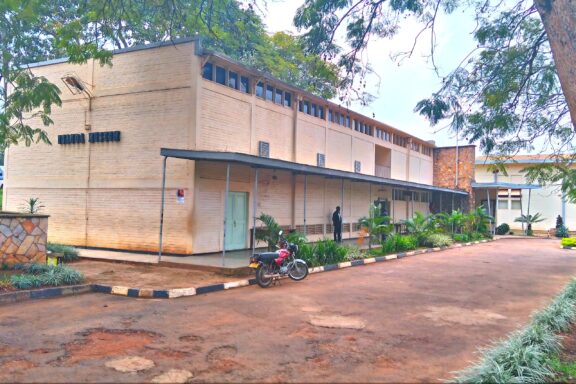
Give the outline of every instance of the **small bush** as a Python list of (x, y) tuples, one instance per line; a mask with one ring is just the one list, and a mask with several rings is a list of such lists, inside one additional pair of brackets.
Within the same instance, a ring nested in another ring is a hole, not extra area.
[(397, 234), (388, 236), (382, 243), (382, 247), (381, 249), (382, 253), (389, 253), (402, 252), (412, 250), (418, 248), (418, 242), (416, 237), (411, 235), (405, 236)]
[(560, 226), (556, 228), (555, 235), (556, 237), (561, 238), (567, 238), (570, 236), (569, 233), (569, 229), (563, 225), (560, 225)]
[(52, 286), (73, 285), (82, 283), (84, 279), (83, 275), (79, 272), (66, 266), (60, 265), (55, 267), (43, 264), (26, 264), (28, 265), (19, 264), (17, 269), (22, 271), (25, 274), (17, 275), (13, 275), (10, 280), (11, 285), (18, 289), (26, 289), (37, 288), (41, 286)]
[(447, 235), (437, 233), (439, 234), (433, 234), (428, 236), (425, 241), (425, 245), (431, 247), (442, 247), (449, 246), (453, 244), (453, 241), (451, 237)]
[(568, 238), (562, 238), (561, 241), (561, 245), (565, 247), (576, 247), (576, 238), (570, 238), (566, 237)]
[(496, 227), (496, 234), (501, 235), (506, 235), (510, 230), (510, 228), (508, 224), (504, 223)]
[(47, 250), (53, 253), (59, 253), (63, 255), (62, 261), (66, 262), (71, 262), (79, 259), (79, 254), (76, 248), (69, 246), (60, 244), (48, 243)]
[(469, 234), (454, 234), (453, 237), (454, 241), (459, 242), (466, 242), (470, 241), (470, 237)]
[(326, 239), (323, 239), (314, 244), (303, 244), (299, 250), (298, 257), (306, 261), (309, 267), (313, 267), (334, 264), (346, 261), (348, 261), (348, 257), (351, 247), (342, 246), (332, 240)]

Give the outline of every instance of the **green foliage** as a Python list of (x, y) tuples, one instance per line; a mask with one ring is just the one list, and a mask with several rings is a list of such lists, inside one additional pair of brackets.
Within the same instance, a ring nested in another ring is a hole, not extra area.
[(561, 245), (564, 247), (576, 247), (576, 238), (571, 238), (567, 237), (561, 239)]
[(382, 243), (381, 252), (384, 254), (402, 252), (416, 249), (418, 246), (418, 241), (416, 237), (411, 235), (407, 236), (395, 234), (388, 236)]
[(558, 215), (556, 219), (556, 223), (555, 228), (557, 228), (557, 229), (564, 226), (563, 219), (561, 215)]
[(286, 240), (290, 243), (292, 243), (298, 245), (299, 247), (308, 242), (307, 238), (303, 233), (296, 231), (289, 231), (289, 232), (286, 236)]
[(390, 217), (380, 215), (381, 207), (378, 205), (370, 205), (369, 210), (369, 216), (360, 218), (359, 223), (361, 230), (367, 234), (369, 242), (369, 249), (372, 249), (372, 244), (379, 241), (381, 235), (386, 235), (392, 232), (394, 228), (393, 224), (390, 224)]
[(542, 218), (540, 213), (537, 213), (533, 215), (527, 214), (525, 215), (523, 214), (519, 217), (515, 219), (515, 222), (519, 222), (527, 224), (527, 228), (526, 233), (530, 237), (533, 233), (532, 228), (532, 224), (544, 221), (545, 219), (546, 218)]
[(279, 233), (281, 228), (274, 218), (267, 214), (263, 213), (256, 219), (264, 224), (264, 228), (256, 228), (256, 232), (255, 235), (256, 241), (266, 242), (269, 251), (275, 250), (275, 247), (279, 240)]
[(549, 366), (555, 373), (554, 382), (570, 382), (576, 375), (576, 362), (570, 361), (562, 361), (558, 355), (554, 355), (546, 362)]
[(55, 266), (51, 266), (44, 264), (33, 263), (31, 264), (20, 264), (15, 266), (15, 269), (24, 272), (21, 274), (11, 276), (10, 282), (16, 289), (26, 289), (37, 288), (43, 286), (57, 286), (79, 284), (84, 280), (82, 274), (75, 270), (62, 265)]
[(20, 208), (24, 213), (31, 214), (36, 214), (42, 209), (46, 207), (41, 203), (39, 198), (30, 198), (24, 202), (20, 207)]
[(504, 383), (512, 382), (533, 383), (549, 382), (554, 376), (554, 369), (558, 366), (554, 361), (554, 356), (560, 349), (560, 339), (557, 333), (568, 331), (576, 318), (576, 280), (572, 280), (563, 291), (548, 307), (534, 315), (529, 325), (525, 328), (511, 334), (509, 338), (495, 343), (492, 347), (481, 350), (482, 357), (479, 362), (467, 369), (458, 373), (456, 378), (456, 382), (471, 383), (487, 382)]
[(470, 232), (485, 233), (485, 234), (489, 233), (489, 226), (493, 219), (487, 212), (483, 206), (479, 206), (474, 209), (471, 213), (465, 216), (465, 225), (466, 229)]
[(338, 244), (332, 240), (324, 239), (312, 244), (305, 244), (301, 246), (298, 255), (298, 257), (302, 259), (311, 267), (321, 266), (335, 264), (346, 261), (348, 261), (348, 256), (352, 249), (352, 248)]
[(406, 226), (406, 230), (416, 239), (417, 245), (423, 245), (428, 235), (434, 232), (436, 225), (436, 221), (432, 220), (432, 216), (424, 214), (420, 212), (415, 212), (412, 218), (401, 221)]
[(432, 234), (428, 235), (424, 243), (426, 246), (433, 247), (444, 247), (452, 245), (454, 241), (453, 240), (450, 236), (444, 234), (440, 234), (438, 233), (436, 234)]
[(459, 210), (454, 210), (450, 213), (440, 213), (434, 216), (434, 220), (437, 226), (442, 232), (452, 234), (458, 233), (462, 233), (463, 228), (465, 223), (465, 215)]
[(501, 235), (505, 235), (509, 233), (510, 229), (509, 225), (507, 223), (503, 223), (496, 227), (496, 234)]
[(569, 229), (563, 225), (556, 227), (555, 233), (555, 236), (559, 238), (565, 238), (570, 236), (569, 231)]
[(467, 242), (471, 241), (470, 235), (465, 233), (463, 234), (455, 234), (451, 237), (457, 242)]
[(66, 262), (70, 262), (75, 261), (79, 259), (79, 253), (76, 248), (66, 245), (52, 243), (48, 243), (47, 250), (53, 253), (63, 254), (62, 261)]

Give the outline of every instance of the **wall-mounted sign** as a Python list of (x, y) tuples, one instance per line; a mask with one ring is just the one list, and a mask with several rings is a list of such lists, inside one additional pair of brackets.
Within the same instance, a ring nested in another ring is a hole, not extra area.
[[(90, 143), (113, 142), (119, 142), (121, 138), (121, 134), (120, 131), (108, 131), (106, 132), (91, 132), (88, 139)], [(58, 135), (58, 144), (85, 144), (85, 136), (84, 132), (79, 134), (70, 134)]]
[(180, 204), (184, 204), (185, 200), (185, 193), (184, 189), (178, 189), (177, 192), (177, 203)]
[(107, 132), (93, 132), (89, 133), (89, 142), (91, 143), (102, 142), (119, 142), (121, 136), (120, 131), (109, 131)]
[(85, 142), (85, 136), (82, 132), (81, 134), (72, 134), (58, 135), (58, 144), (84, 144)]

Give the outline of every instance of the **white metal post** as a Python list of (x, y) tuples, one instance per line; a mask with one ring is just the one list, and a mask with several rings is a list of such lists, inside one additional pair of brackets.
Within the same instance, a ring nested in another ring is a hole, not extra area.
[(254, 255), (255, 251), (256, 237), (255, 232), (256, 234), (257, 206), (258, 182), (259, 170), (257, 167), (255, 170), (255, 177), (253, 191), (253, 223), (252, 244), (252, 252)]
[(227, 233), (227, 217), (229, 193), (230, 173), (230, 165), (231, 164), (227, 163), (226, 168), (226, 181), (224, 201), (224, 214), (223, 225), (224, 229), (223, 234), (223, 240), (222, 261), (222, 266), (225, 266), (226, 241)]
[(303, 207), (304, 225), (304, 235), (308, 234), (307, 233), (306, 220), (307, 196), (307, 176), (305, 173), (304, 178), (304, 203)]

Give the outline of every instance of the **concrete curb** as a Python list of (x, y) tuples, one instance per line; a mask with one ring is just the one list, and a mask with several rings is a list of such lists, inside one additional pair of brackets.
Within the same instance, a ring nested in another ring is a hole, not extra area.
[(564, 246), (560, 245), (561, 250), (562, 249), (571, 250), (576, 250), (576, 247), (568, 246)]
[(39, 299), (44, 299), (65, 296), (75, 295), (92, 292), (93, 290), (93, 285), (89, 284), (82, 285), (78, 285), (59, 287), (53, 287), (34, 290), (22, 290), (4, 293), (0, 293), (0, 305), (5, 304), (9, 304), (24, 301)]
[[(245, 279), (237, 281), (190, 288), (164, 289), (147, 289), (133, 288), (121, 286), (109, 286), (97, 284), (93, 285), (95, 292), (103, 293), (136, 298), (161, 298), (170, 299), (174, 298), (192, 296), (243, 287), (256, 284), (256, 279)], [(320, 273), (375, 263), (404, 258), (405, 257), (434, 252), (438, 252), (443, 250), (460, 248), (493, 241), (496, 240), (482, 240), (445, 247), (430, 248), (370, 258), (354, 260), (342, 263), (311, 268), (309, 270), (310, 274)]]

